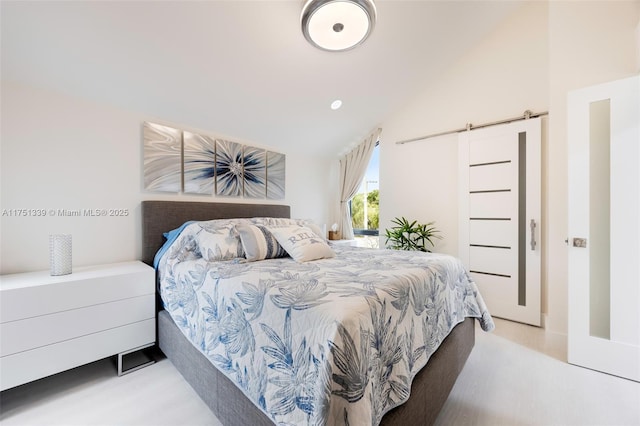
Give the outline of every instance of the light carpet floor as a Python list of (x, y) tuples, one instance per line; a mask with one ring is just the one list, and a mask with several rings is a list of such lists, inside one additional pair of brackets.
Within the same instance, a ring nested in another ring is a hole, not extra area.
[[(492, 333), (485, 333), (476, 328), (476, 345), (437, 421), (437, 425), (577, 425), (640, 425), (640, 384), (630, 381), (567, 364), (565, 338), (534, 327), (496, 319), (496, 330)], [(107, 359), (0, 393), (0, 425), (15, 425), (116, 425), (121, 426), (158, 425), (207, 425), (216, 426), (221, 424), (184, 380), (167, 359), (161, 359), (156, 364), (117, 378), (114, 363)]]

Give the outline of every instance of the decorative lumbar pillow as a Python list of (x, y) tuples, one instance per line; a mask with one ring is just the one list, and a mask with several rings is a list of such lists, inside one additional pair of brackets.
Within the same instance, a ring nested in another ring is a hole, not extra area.
[(240, 238), (247, 261), (255, 261), (267, 259), (278, 258), (287, 256), (287, 253), (268, 229), (263, 225), (242, 224), (235, 227), (240, 236)]
[(299, 262), (335, 257), (335, 253), (327, 243), (318, 235), (309, 228), (304, 226), (293, 225), (295, 226), (273, 227), (267, 227), (280, 244), (292, 258)]

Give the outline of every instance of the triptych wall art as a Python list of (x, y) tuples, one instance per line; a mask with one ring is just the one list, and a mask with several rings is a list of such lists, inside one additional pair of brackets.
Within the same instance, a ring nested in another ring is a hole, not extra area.
[(189, 194), (203, 194), (236, 197), (278, 199), (283, 199), (285, 195), (285, 155), (233, 142), (153, 123), (145, 122), (143, 126), (144, 160), (144, 186), (146, 190), (166, 192), (183, 192)]

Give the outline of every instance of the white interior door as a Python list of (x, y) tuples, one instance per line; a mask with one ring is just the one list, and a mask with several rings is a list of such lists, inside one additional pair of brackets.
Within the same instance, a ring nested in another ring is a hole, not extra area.
[(541, 140), (541, 118), (536, 118), (464, 132), (459, 135), (459, 171), (460, 179), (459, 204), (459, 256), (476, 282), (492, 315), (503, 318), (539, 326), (541, 317), (540, 260)]
[(569, 189), (569, 215), (568, 219), (569, 243), (569, 296), (568, 361), (572, 363), (640, 382), (640, 147), (640, 76), (620, 80), (571, 92), (568, 97)]

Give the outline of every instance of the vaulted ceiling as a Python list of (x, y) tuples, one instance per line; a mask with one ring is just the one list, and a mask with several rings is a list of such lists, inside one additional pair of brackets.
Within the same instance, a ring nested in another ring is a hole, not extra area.
[[(378, 21), (373, 33), (363, 45), (346, 52), (326, 52), (312, 47), (304, 38), (299, 27), (303, 0), (263, 1), (4, 1), (1, 5), (1, 65), (2, 79), (52, 90), (156, 117), (161, 121), (235, 138), (287, 152), (300, 152), (326, 156), (338, 156), (359, 141), (419, 91), (435, 80), (522, 3), (514, 1), (419, 1), (377, 0)], [(335, 112), (328, 107), (335, 98), (343, 100), (343, 107)]]

